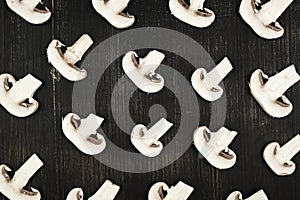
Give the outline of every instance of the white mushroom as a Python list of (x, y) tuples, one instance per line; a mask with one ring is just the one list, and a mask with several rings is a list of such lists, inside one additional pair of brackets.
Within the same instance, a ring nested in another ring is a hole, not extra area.
[(205, 0), (190, 0), (190, 6), (184, 1), (186, 0), (170, 0), (169, 3), (169, 7), (171, 11), (171, 12), (175, 17), (184, 22), (193, 26), (201, 28), (206, 27), (212, 24), (212, 23), (215, 19), (215, 15), (213, 11), (209, 10), (208, 8), (204, 8), (204, 4)]
[(51, 13), (44, 3), (39, 0), (6, 0), (6, 2), (9, 8), (17, 14), (23, 18), (30, 23), (35, 24), (41, 24), (45, 22), (51, 17)]
[(85, 119), (81, 119), (78, 115), (73, 113), (70, 113), (63, 119), (62, 124), (62, 129), (66, 137), (81, 151), (86, 154), (91, 155), (95, 155), (100, 153), (104, 150), (106, 146), (106, 142), (104, 137), (101, 134), (97, 133), (97, 129), (99, 128), (102, 123), (104, 119), (93, 114), (91, 114)]
[(233, 167), (236, 162), (236, 154), (228, 147), (229, 145), (237, 135), (237, 132), (233, 131), (229, 131), (229, 130), (223, 127), (216, 132), (211, 132), (207, 127), (203, 126), (198, 128), (197, 128), (194, 134), (194, 143), (197, 149), (203, 157), (205, 157), (208, 162), (215, 167), (219, 169), (227, 169)]
[(281, 37), (284, 33), (283, 27), (276, 21), (282, 14), (292, 2), (294, 0), (271, 0), (264, 4), (262, 4), (260, 0), (242, 0), (240, 7), (240, 13), (245, 22), (261, 37), (268, 39), (275, 39)]
[(251, 77), (249, 87), (250, 85), (251, 92), (254, 97), (262, 107), (266, 113), (272, 116), (277, 118), (281, 118), (286, 116), (292, 112), (293, 106), (287, 97), (284, 96), (284, 92), (294, 84), (299, 81), (300, 77), (296, 70), (294, 65), (292, 65), (273, 76), (269, 77), (265, 74), (264, 74), (262, 70), (258, 69), (259, 70), (254, 71)]
[(194, 189), (194, 188), (180, 181), (180, 183), (179, 181), (175, 187), (173, 187), (173, 185), (170, 189), (167, 184), (163, 182), (159, 182), (153, 185), (149, 191), (148, 196), (148, 200), (186, 200), (190, 196)]
[[(250, 197), (248, 197), (247, 199), (243, 199), (246, 200), (268, 200), (268, 198), (264, 192), (263, 190), (260, 190), (254, 194)], [(243, 200), (242, 196), (242, 194), (238, 191), (234, 191), (236, 192), (231, 193), (229, 197), (228, 196), (227, 200)]]
[(31, 191), (29, 191), (22, 188), (28, 183), (28, 182), (33, 175), (43, 166), (43, 162), (40, 160), (36, 154), (34, 154), (17, 170), (12, 179), (8, 174), (11, 170), (7, 165), (3, 164), (0, 166), (1, 170), (0, 187), (0, 192), (8, 198), (8, 199), (13, 200), (39, 200), (41, 199), (41, 195), (39, 191), (31, 187)]
[(41, 86), (42, 82), (37, 79), (29, 74), (24, 77), (17, 82), (12, 75), (8, 74), (2, 74), (0, 77), (0, 82), (2, 86), (0, 90), (0, 104), (10, 113), (15, 116), (20, 117), (26, 117), (34, 113), (38, 108), (39, 104), (33, 97), (36, 90)]
[(220, 98), (221, 98), (222, 94), (223, 94), (223, 90), (219, 85), (219, 84), (233, 68), (230, 62), (226, 56), (216, 67), (209, 72), (207, 74), (207, 72), (204, 68), (200, 68), (196, 70), (193, 74), (191, 78), (192, 85), (193, 87), (201, 97), (208, 101), (214, 101)]
[(268, 165), (277, 175), (282, 176), (290, 175), (295, 171), (296, 167), (295, 163), (290, 160), (300, 151), (300, 136), (298, 133), (297, 135), (283, 146), (281, 148), (280, 146), (277, 142), (273, 142), (267, 145), (264, 151), (263, 156), (265, 160)]
[(128, 52), (123, 58), (122, 63), (123, 69), (127, 75), (133, 82), (138, 88), (145, 92), (150, 93), (155, 93), (159, 91), (163, 88), (164, 84), (164, 80), (162, 76), (156, 73), (155, 71), (159, 66), (165, 57), (166, 56), (162, 53), (155, 50), (149, 52), (147, 56), (144, 58), (139, 58), (137, 54), (133, 51)]
[(163, 148), (163, 144), (158, 140), (173, 126), (173, 124), (169, 122), (164, 118), (160, 120), (153, 126), (148, 130), (147, 129), (144, 125), (140, 124), (135, 126), (132, 131), (131, 136), (131, 140), (132, 144), (136, 147), (137, 150), (145, 156), (149, 157), (153, 157), (158, 156), (161, 152)]
[(131, 15), (123, 13), (123, 10), (127, 7), (130, 0), (92, 0), (92, 3), (95, 10), (103, 17), (113, 26), (120, 29), (127, 28), (131, 26), (132, 26), (135, 21), (135, 17)]
[[(112, 183), (111, 181), (107, 180), (104, 183), (96, 193), (87, 200), (113, 200), (117, 194), (120, 188), (119, 186)], [(67, 200), (83, 200), (83, 190), (80, 188), (76, 188), (72, 190), (71, 190), (68, 195), (66, 199)]]
[(87, 72), (85, 69), (81, 69), (75, 65), (77, 62), (81, 60), (84, 54), (89, 48), (93, 43), (93, 42), (89, 35), (85, 34), (84, 33), (71, 47), (67, 47), (58, 40), (56, 39), (51, 42), (48, 47), (47, 50), (48, 61), (60, 72), (62, 76), (71, 81), (78, 81), (83, 79), (87, 77)]

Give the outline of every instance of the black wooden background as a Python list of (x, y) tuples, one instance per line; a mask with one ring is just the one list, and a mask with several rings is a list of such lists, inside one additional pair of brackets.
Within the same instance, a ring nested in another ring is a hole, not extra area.
[[(167, 0), (133, 0), (126, 11), (136, 16), (136, 23), (131, 28), (154, 26), (177, 30), (195, 39), (208, 51), (215, 62), (219, 62), (224, 56), (228, 56), (234, 65), (234, 69), (226, 78), (224, 82), (227, 96), (227, 112), (225, 126), (232, 130), (237, 130), (239, 134), (230, 147), (238, 154), (238, 161), (232, 169), (221, 171), (214, 168), (203, 159), (199, 159), (197, 150), (192, 145), (181, 158), (169, 166), (154, 172), (142, 174), (133, 174), (120, 172), (105, 166), (91, 156), (87, 156), (78, 151), (64, 136), (61, 129), (61, 118), (72, 110), (71, 97), (73, 83), (62, 78), (58, 81), (53, 80), (50, 74), (51, 66), (47, 61), (46, 48), (53, 38), (59, 38), (67, 44), (72, 44), (83, 32), (91, 35), (96, 45), (107, 38), (122, 31), (114, 28), (95, 12), (90, 0), (47, 0), (43, 1), (52, 9), (52, 19), (42, 25), (36, 26), (26, 22), (10, 10), (4, 1), (0, 1), (0, 73), (11, 73), (18, 79), (30, 73), (42, 80), (43, 84), (34, 97), (40, 102), (40, 108), (34, 115), (23, 119), (15, 118), (0, 107), (0, 163), (6, 163), (15, 170), (31, 155), (36, 152), (45, 164), (32, 179), (28, 185), (40, 189), (43, 199), (52, 199), (63, 200), (72, 188), (79, 186), (85, 190), (85, 197), (92, 195), (107, 178), (122, 187), (116, 199), (137, 200), (147, 199), (148, 190), (155, 182), (163, 180), (171, 185), (181, 180), (196, 188), (189, 199), (215, 200), (224, 199), (234, 190), (241, 190), (245, 198), (263, 187), (270, 200), (298, 200), (300, 195), (299, 185), (300, 171), (298, 170), (290, 177), (278, 177), (268, 168), (262, 157), (262, 150), (268, 142), (277, 141), (282, 144), (286, 142), (300, 131), (300, 84), (298, 83), (286, 92), (293, 103), (294, 109), (290, 115), (282, 119), (274, 119), (265, 114), (249, 92), (248, 83), (251, 73), (259, 67), (269, 74), (273, 74), (293, 63), (300, 73), (300, 4), (295, 0), (279, 20), (285, 28), (286, 32), (282, 38), (270, 41), (258, 37), (242, 20), (238, 13), (239, 0), (208, 0), (205, 5), (215, 11), (217, 18), (211, 27), (203, 29), (194, 28), (179, 21), (170, 14)], [(100, 83), (102, 88), (106, 88), (107, 96), (97, 96), (97, 111), (101, 110), (100, 116), (110, 117), (109, 95), (115, 82), (123, 73), (119, 62), (108, 70)], [(153, 102), (146, 100), (147, 96), (137, 91), (142, 97), (133, 96), (133, 98), (141, 98), (132, 105), (132, 118), (137, 122), (148, 123), (147, 109)], [(135, 151), (124, 134), (114, 126), (113, 119), (108, 118), (103, 130), (109, 130), (109, 138), (121, 147)], [(168, 118), (178, 123), (178, 106), (171, 93), (163, 90), (160, 104), (168, 104)], [(176, 55), (168, 54), (167, 62), (185, 75), (188, 81), (193, 71), (189, 64), (179, 60)], [(209, 108), (210, 104), (199, 98), (199, 104), (201, 108), (201, 120), (198, 125), (205, 125), (209, 123), (210, 115)], [(300, 156), (296, 156), (293, 161), (300, 166)]]

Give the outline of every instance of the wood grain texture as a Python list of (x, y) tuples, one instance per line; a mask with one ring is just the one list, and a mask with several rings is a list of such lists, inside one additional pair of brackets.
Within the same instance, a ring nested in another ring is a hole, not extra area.
[[(133, 0), (127, 10), (138, 19), (132, 28), (153, 26), (168, 28), (182, 32), (200, 43), (217, 63), (225, 56), (229, 57), (235, 69), (226, 77), (225, 84), (227, 99), (227, 110), (225, 126), (233, 130), (237, 130), (239, 134), (231, 146), (238, 155), (238, 162), (232, 169), (220, 171), (210, 166), (208, 162), (199, 158), (195, 147), (191, 146), (183, 156), (168, 167), (154, 172), (142, 174), (133, 174), (120, 172), (105, 166), (93, 157), (82, 154), (64, 137), (61, 128), (61, 118), (72, 110), (72, 83), (63, 78), (58, 81), (53, 80), (50, 74), (51, 66), (47, 61), (46, 48), (52, 39), (58, 38), (67, 44), (71, 44), (84, 33), (91, 35), (95, 46), (111, 36), (123, 31), (111, 27), (93, 8), (90, 0), (45, 0), (46, 5), (52, 8), (52, 19), (43, 25), (35, 26), (26, 22), (10, 10), (4, 1), (0, 1), (0, 73), (11, 73), (18, 79), (30, 73), (42, 80), (43, 85), (36, 94), (36, 98), (40, 103), (40, 108), (34, 115), (23, 119), (13, 117), (0, 107), (0, 130), (1, 140), (0, 163), (6, 163), (15, 170), (35, 151), (46, 164), (32, 179), (28, 185), (40, 189), (44, 200), (51, 199), (63, 200), (72, 188), (78, 186), (84, 188), (86, 198), (93, 194), (105, 180), (109, 179), (122, 187), (116, 199), (121, 200), (138, 200), (147, 199), (148, 190), (156, 181), (164, 181), (171, 185), (181, 180), (193, 186), (195, 190), (190, 199), (195, 200), (214, 200), (225, 199), (234, 190), (240, 190), (246, 197), (263, 187), (270, 200), (298, 200), (300, 195), (299, 185), (300, 177), (299, 169), (290, 177), (278, 177), (268, 168), (262, 157), (263, 148), (268, 142), (275, 141), (283, 144), (300, 131), (300, 87), (299, 82), (285, 93), (294, 103), (294, 110), (289, 116), (282, 119), (274, 119), (266, 115), (250, 94), (248, 83), (251, 73), (258, 68), (262, 68), (267, 74), (274, 74), (290, 64), (294, 64), (300, 73), (300, 28), (299, 24), (300, 12), (300, 4), (295, 0), (279, 20), (285, 28), (286, 32), (282, 38), (270, 41), (258, 37), (242, 20), (238, 14), (239, 0), (227, 1), (208, 0), (206, 6), (216, 12), (217, 18), (213, 25), (204, 29), (197, 29), (181, 22), (172, 16), (168, 7), (168, 1), (150, 0)], [(111, 140), (120, 147), (128, 150), (135, 151), (126, 135), (116, 127), (110, 111), (110, 97), (114, 84), (123, 73), (119, 59), (109, 67), (99, 83), (99, 88), (105, 91), (103, 95), (97, 93), (96, 113), (106, 118), (106, 122), (103, 127)], [(130, 109), (133, 119), (137, 122), (149, 123), (148, 109), (158, 98), (148, 99), (146, 95), (137, 91), (133, 98)], [(166, 106), (168, 117), (176, 123), (180, 122), (180, 109), (170, 92), (164, 91), (159, 95), (159, 103)], [(167, 56), (166, 63), (175, 68), (189, 80), (193, 68), (185, 61), (166, 51)], [(210, 114), (210, 104), (198, 97), (201, 114), (199, 125), (209, 124)], [(293, 159), (300, 166), (300, 155)], [(171, 139), (167, 137), (162, 140), (167, 141)], [(0, 199), (6, 199), (1, 195)]]

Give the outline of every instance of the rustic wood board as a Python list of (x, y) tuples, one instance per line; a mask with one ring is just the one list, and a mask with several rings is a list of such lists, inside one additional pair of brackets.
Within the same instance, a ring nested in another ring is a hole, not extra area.
[[(201, 44), (209, 53), (215, 62), (219, 62), (224, 56), (228, 56), (234, 65), (234, 70), (224, 81), (227, 98), (227, 110), (225, 126), (240, 133), (231, 146), (238, 155), (238, 162), (232, 169), (220, 171), (210, 166), (206, 160), (198, 158), (198, 153), (193, 145), (188, 150), (179, 160), (160, 170), (143, 174), (136, 174), (120, 172), (103, 165), (93, 157), (82, 154), (65, 138), (61, 130), (61, 118), (72, 110), (72, 83), (62, 78), (58, 81), (53, 80), (50, 74), (51, 67), (46, 59), (46, 47), (53, 38), (59, 38), (67, 44), (72, 44), (83, 32), (91, 35), (96, 45), (113, 35), (123, 31), (112, 27), (94, 11), (90, 1), (45, 0), (44, 2), (52, 8), (52, 19), (41, 26), (31, 25), (12, 12), (2, 0), (0, 4), (0, 73), (10, 73), (19, 79), (29, 72), (43, 81), (43, 85), (35, 95), (40, 103), (40, 108), (34, 115), (23, 119), (13, 117), (0, 107), (0, 128), (1, 140), (0, 163), (6, 163), (16, 170), (31, 154), (37, 153), (46, 164), (32, 179), (28, 185), (40, 189), (44, 199), (65, 199), (69, 191), (74, 187), (79, 186), (83, 188), (87, 197), (94, 193), (105, 180), (109, 179), (122, 187), (116, 199), (124, 200), (147, 199), (147, 193), (152, 184), (162, 180), (171, 185), (181, 180), (196, 188), (190, 199), (214, 200), (225, 199), (234, 190), (241, 190), (245, 197), (263, 188), (271, 200), (280, 200), (284, 199), (295, 200), (299, 199), (300, 193), (299, 187), (300, 175), (299, 169), (290, 177), (278, 177), (269, 170), (262, 157), (263, 148), (268, 142), (275, 141), (284, 143), (300, 131), (300, 88), (299, 83), (287, 91), (287, 95), (294, 103), (294, 111), (288, 117), (281, 119), (274, 119), (265, 114), (251, 95), (248, 86), (249, 77), (256, 68), (261, 68), (269, 74), (274, 74), (290, 64), (295, 64), (299, 72), (300, 60), (300, 28), (299, 24), (300, 12), (300, 4), (295, 1), (280, 19), (286, 30), (285, 36), (277, 40), (267, 41), (255, 35), (238, 14), (239, 1), (221, 1), (211, 0), (207, 2), (207, 6), (216, 12), (217, 18), (211, 27), (204, 29), (196, 29), (180, 22), (171, 15), (168, 6), (168, 1), (148, 0), (136, 0), (131, 2), (127, 11), (135, 15), (137, 20), (133, 28), (153, 26), (176, 30), (189, 36)], [(126, 135), (116, 127), (110, 113), (109, 96), (116, 81), (123, 74), (119, 58), (109, 69), (99, 84), (107, 95), (97, 95), (96, 113), (106, 118), (106, 123), (103, 127), (112, 141), (122, 148), (135, 151)], [(140, 99), (130, 106), (132, 118), (137, 122), (149, 123), (146, 109), (158, 100), (147, 100), (147, 95), (138, 92), (132, 97)], [(180, 115), (173, 94), (163, 90), (158, 102), (166, 106), (168, 118), (178, 124)], [(187, 62), (181, 61), (176, 55), (168, 54), (167, 62), (183, 74), (188, 80), (193, 70)], [(206, 125), (210, 118), (209, 103), (198, 98), (201, 111), (201, 120), (198, 125)], [(294, 158), (295, 163), (300, 164), (300, 155)]]

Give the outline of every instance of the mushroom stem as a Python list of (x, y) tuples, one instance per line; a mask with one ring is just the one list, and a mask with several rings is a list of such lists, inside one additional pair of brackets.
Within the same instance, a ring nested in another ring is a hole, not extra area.
[(220, 138), (217, 138), (218, 142), (217, 143), (218, 146), (222, 146), (223, 148), (223, 146), (228, 147), (236, 136), (237, 134), (237, 132), (235, 131), (230, 131), (228, 132), (226, 128), (222, 127), (220, 130), (220, 133), (224, 133), (219, 135)]
[(160, 120), (155, 124), (148, 130), (146, 132), (144, 138), (148, 138), (155, 136), (154, 139), (156, 141), (157, 141), (170, 129), (173, 125), (173, 124), (169, 122), (164, 118), (163, 118)]
[(285, 163), (290, 161), (300, 150), (300, 134), (298, 134), (292, 139), (276, 151), (276, 157), (280, 163)]
[(164, 54), (155, 50), (153, 50), (148, 53), (146, 57), (141, 59), (139, 65), (141, 66), (143, 66), (139, 69), (141, 74), (148, 74), (150, 72), (154, 72), (159, 66), (162, 62), (164, 60), (165, 56)]
[(131, 0), (108, 0), (106, 4), (110, 9), (116, 13), (121, 13), (128, 5), (130, 1)]
[(163, 199), (166, 200), (170, 200), (177, 199), (184, 200), (188, 199), (188, 198), (191, 194), (193, 192), (194, 188), (180, 181), (175, 187), (171, 187), (168, 192), (168, 195)]
[(271, 0), (262, 6), (262, 9), (258, 12), (257, 17), (265, 24), (263, 25), (268, 25), (272, 23), (272, 22), (276, 22), (276, 21), (282, 14), (293, 1), (294, 0)]
[(217, 66), (208, 73), (207, 73), (205, 77), (204, 76), (207, 85), (209, 89), (211, 89), (219, 85), (219, 84), (233, 68), (228, 58), (226, 56)]
[(271, 96), (272, 100), (276, 100), (284, 94), (286, 90), (300, 80), (300, 77), (298, 73), (297, 73), (294, 65), (291, 65), (275, 75), (269, 78), (265, 85), (264, 84), (265, 89), (271, 91)]
[(192, 10), (197, 11), (199, 9), (203, 9), (204, 5), (203, 7), (205, 0), (190, 0), (190, 5), (189, 9)]
[(97, 192), (87, 200), (113, 200), (117, 194), (120, 188), (119, 186), (112, 183), (111, 181), (107, 180), (105, 182)]
[(15, 173), (15, 174), (11, 182), (14, 186), (16, 188), (22, 188), (27, 184), (30, 179), (43, 165), (43, 163), (36, 154), (33, 154)]

